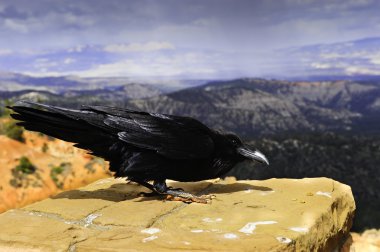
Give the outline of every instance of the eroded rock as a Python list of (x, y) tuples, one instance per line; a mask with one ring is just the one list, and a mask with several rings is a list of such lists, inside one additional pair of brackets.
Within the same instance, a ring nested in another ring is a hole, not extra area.
[(128, 250), (147, 251), (185, 250), (246, 251), (291, 251), (332, 250), (342, 245), (345, 238), (349, 233), (354, 215), (355, 205), (350, 187), (327, 178), (308, 178), (299, 180), (291, 179), (273, 179), (262, 181), (206, 181), (195, 183), (168, 183), (174, 187), (181, 187), (193, 193), (207, 193), (216, 195), (211, 204), (185, 204), (181, 202), (164, 201), (157, 197), (140, 197), (139, 193), (146, 190), (139, 186), (115, 179), (104, 179), (78, 190), (64, 192), (54, 197), (28, 206), (18, 210), (12, 210), (0, 215), (0, 225), (5, 228), (0, 229), (0, 249), (48, 251), (124, 251)]

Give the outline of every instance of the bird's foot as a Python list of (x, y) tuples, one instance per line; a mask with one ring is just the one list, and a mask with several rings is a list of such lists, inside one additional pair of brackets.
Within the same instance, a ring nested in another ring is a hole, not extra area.
[(192, 202), (206, 204), (211, 203), (211, 201), (214, 197), (215, 199), (215, 195), (205, 195), (197, 196), (190, 193), (184, 192), (182, 189), (182, 191), (170, 189), (165, 192), (167, 195), (166, 199), (168, 200), (175, 201), (181, 201), (185, 203), (194, 203)]
[(181, 191), (183, 192), (185, 190), (182, 188), (174, 188), (170, 186), (166, 188), (170, 189), (168, 190)]

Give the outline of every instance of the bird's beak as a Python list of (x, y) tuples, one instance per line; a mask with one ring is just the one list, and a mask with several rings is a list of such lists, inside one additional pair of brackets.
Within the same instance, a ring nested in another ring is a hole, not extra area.
[(248, 147), (244, 146), (237, 148), (237, 152), (241, 155), (250, 159), (257, 161), (261, 163), (265, 163), (265, 164), (269, 165), (269, 163), (267, 159), (264, 154), (256, 150), (254, 151), (250, 150)]

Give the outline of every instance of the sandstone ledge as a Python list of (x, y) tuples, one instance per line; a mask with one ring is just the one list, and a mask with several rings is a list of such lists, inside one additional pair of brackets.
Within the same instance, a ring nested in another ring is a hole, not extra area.
[(195, 183), (169, 183), (174, 187), (181, 187), (191, 192), (216, 194), (216, 198), (209, 204), (185, 204), (180, 202), (162, 201), (155, 197), (146, 198), (138, 197), (138, 193), (144, 191), (142, 187), (116, 179), (103, 179), (78, 190), (68, 191), (53, 197), (17, 210), (11, 210), (0, 215), (0, 250), (13, 251), (172, 251), (184, 250), (217, 251), (294, 251), (333, 250), (341, 245), (350, 228), (354, 214), (355, 206), (350, 187), (327, 178), (308, 178), (299, 180), (291, 179), (273, 179), (262, 181), (237, 181), (230, 179), (223, 181), (207, 181)]

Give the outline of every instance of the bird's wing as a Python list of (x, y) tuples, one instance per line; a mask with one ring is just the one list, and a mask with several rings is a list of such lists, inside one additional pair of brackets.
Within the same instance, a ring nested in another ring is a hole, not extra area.
[(212, 131), (200, 122), (193, 118), (150, 113), (118, 108), (101, 106), (94, 106), (86, 107), (80, 110), (76, 110), (29, 102), (20, 102), (11, 108), (18, 114), (13, 114), (12, 117), (20, 121), (18, 124), (29, 130), (38, 131), (63, 140), (75, 143), (75, 146), (83, 149), (90, 150), (93, 154), (104, 158), (110, 160), (116, 159), (119, 152), (127, 153), (120, 148), (127, 148), (152, 150), (165, 157), (176, 159), (205, 158), (209, 156), (214, 150), (214, 143), (211, 136)]
[(208, 127), (193, 118), (159, 114), (143, 112), (104, 106), (90, 106), (85, 109), (106, 115), (104, 123), (118, 132), (117, 134), (120, 140), (139, 148), (153, 150), (165, 157), (175, 159), (207, 158), (214, 150), (214, 143), (211, 136), (212, 132)]
[(104, 122), (106, 115), (99, 113), (83, 110), (74, 110), (36, 103), (21, 101), (10, 107), (15, 113), (10, 115), (15, 119), (19, 121), (17, 124), (24, 127), (28, 130), (41, 132), (50, 136), (70, 142), (75, 143), (74, 146), (90, 151), (90, 153), (110, 161), (110, 170), (115, 172), (115, 176), (125, 176), (122, 167), (125, 167), (129, 159), (138, 149), (134, 146), (130, 146), (119, 139), (116, 130), (107, 126)]

